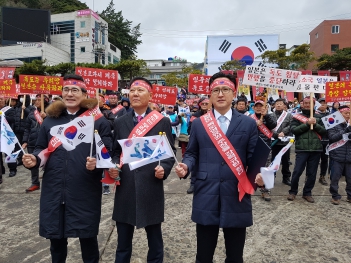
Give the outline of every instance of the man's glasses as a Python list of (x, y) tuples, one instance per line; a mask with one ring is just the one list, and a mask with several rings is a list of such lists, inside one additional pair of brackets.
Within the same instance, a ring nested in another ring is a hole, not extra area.
[(221, 92), (224, 94), (228, 94), (231, 90), (232, 92), (232, 89), (227, 87), (223, 87), (222, 89), (218, 88), (214, 88), (211, 92), (212, 94), (216, 94), (216, 95), (220, 93)]
[(71, 91), (72, 94), (77, 94), (82, 90), (78, 88), (73, 88), (63, 87), (62, 92), (67, 94)]

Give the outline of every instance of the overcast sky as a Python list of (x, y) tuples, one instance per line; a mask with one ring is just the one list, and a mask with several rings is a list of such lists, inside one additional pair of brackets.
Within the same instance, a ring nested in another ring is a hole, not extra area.
[[(296, 44), (309, 43), (309, 32), (324, 20), (345, 19), (351, 19), (351, 0), (340, 0), (336, 1), (326, 0), (296, 0), (292, 1), (270, 0), (201, 0), (154, 0), (150, 1), (134, 0), (114, 0), (116, 11), (122, 10), (123, 18), (133, 21), (134, 25), (141, 23), (142, 43), (138, 48), (138, 59), (165, 59), (176, 56), (186, 59), (190, 62), (203, 62), (207, 35), (225, 35), (280, 34), (280, 44), (287, 44), (288, 48)], [(85, 0), (86, 4), (92, 9), (100, 12), (108, 6), (110, 0)]]

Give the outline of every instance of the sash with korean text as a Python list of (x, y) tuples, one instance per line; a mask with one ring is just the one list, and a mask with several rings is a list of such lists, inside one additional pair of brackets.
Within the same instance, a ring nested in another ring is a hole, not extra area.
[(190, 118), (190, 122), (192, 122), (198, 117), (193, 116)]
[[(258, 125), (259, 130), (267, 137), (270, 139), (271, 137), (272, 139), (273, 134), (274, 133), (270, 130), (262, 123), (259, 127)], [(250, 114), (250, 117), (257, 121), (258, 121), (258, 118), (257, 118), (255, 113), (254, 112), (251, 116)]]
[(111, 111), (114, 115), (125, 107), (121, 106), (123, 105), (118, 105), (118, 106), (111, 110)]
[(282, 111), (281, 115), (280, 116), (277, 121), (277, 126), (272, 130), (275, 132), (277, 132), (281, 125), (284, 121), (288, 114), (286, 111)]
[(247, 177), (246, 171), (238, 154), (233, 146), (229, 140), (225, 135), (219, 126), (211, 110), (210, 112), (200, 117), (202, 123), (208, 135), (218, 151), (229, 167), (234, 174), (238, 181), (239, 199), (240, 202), (246, 193), (251, 195), (254, 193), (254, 189)]
[(34, 116), (37, 121), (40, 125), (42, 124), (43, 120), (38, 110), (36, 109), (34, 112)]
[[(305, 123), (309, 120), (308, 119), (307, 117), (300, 114), (294, 114), (293, 117), (294, 118), (303, 123)], [(319, 139), (321, 140), (321, 136), (316, 132), (315, 132)]]
[(328, 155), (330, 151), (334, 150), (346, 144), (349, 140), (347, 139), (342, 139), (338, 141), (329, 145), (326, 149), (326, 154)]
[[(49, 143), (48, 148), (45, 149), (41, 151), (38, 155), (39, 158), (41, 159), (40, 168), (43, 168), (45, 165), (47, 160), (52, 152), (54, 152), (62, 143), (59, 138), (58, 138), (54, 136), (50, 139)], [(98, 104), (95, 108), (87, 110), (78, 117), (86, 116), (90, 116), (94, 115), (94, 119), (95, 121), (102, 117), (103, 115), (100, 110)]]

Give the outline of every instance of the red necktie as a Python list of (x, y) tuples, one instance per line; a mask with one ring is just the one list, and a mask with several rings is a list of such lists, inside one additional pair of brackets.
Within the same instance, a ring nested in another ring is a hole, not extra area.
[(138, 117), (137, 115), (137, 119), (138, 123), (143, 119), (143, 117), (139, 115)]

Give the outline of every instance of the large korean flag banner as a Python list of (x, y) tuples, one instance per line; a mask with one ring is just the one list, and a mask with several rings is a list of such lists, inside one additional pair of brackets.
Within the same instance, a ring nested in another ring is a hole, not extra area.
[(290, 91), (309, 93), (325, 93), (326, 91), (326, 83), (329, 82), (337, 81), (337, 77), (327, 76), (302, 75), (299, 81), (299, 85), (297, 86), (296, 90), (292, 90)]
[[(207, 75), (212, 75), (222, 70), (221, 67), (226, 61), (235, 60), (241, 61), (248, 66), (253, 65), (262, 66), (264, 65), (261, 58), (256, 58), (266, 51), (271, 50), (277, 50), (279, 47), (279, 35), (241, 35), (243, 36), (226, 35), (208, 36), (206, 45), (207, 53)], [(270, 63), (264, 66), (273, 67)]]
[(301, 72), (299, 71), (286, 70), (274, 68), (260, 67), (251, 66), (247, 66), (244, 74), (243, 83), (244, 85), (248, 85), (273, 89), (276, 89), (288, 91), (292, 91), (296, 90), (298, 85), (301, 74)]
[(166, 136), (157, 135), (155, 136), (137, 137), (130, 139), (118, 140), (118, 143), (121, 145), (123, 154), (123, 163), (128, 163), (131, 171), (137, 168), (154, 162), (173, 157), (172, 150), (168, 144)]
[(50, 134), (56, 137), (62, 142), (62, 146), (68, 151), (74, 150), (79, 143), (91, 143), (93, 138), (93, 132), (94, 122), (92, 116), (85, 116), (81, 117), (78, 117), (66, 124), (59, 125), (55, 126), (50, 129)]

